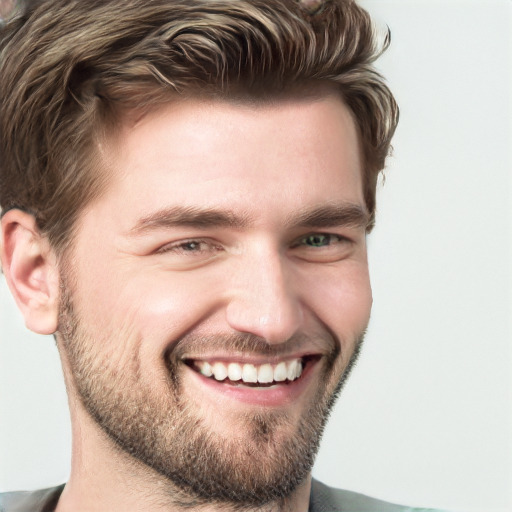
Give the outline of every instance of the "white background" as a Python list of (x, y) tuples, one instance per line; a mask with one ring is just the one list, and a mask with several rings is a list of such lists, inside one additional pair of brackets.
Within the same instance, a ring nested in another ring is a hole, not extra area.
[[(512, 1), (460, 1), (367, 0), (363, 2), (379, 23), (391, 26), (393, 46), (377, 65), (387, 77), (401, 107), (401, 119), (384, 185), (379, 187), (377, 226), (369, 240), (374, 302), (372, 320), (362, 357), (343, 393), (327, 429), (314, 474), (328, 484), (358, 491), (396, 502), (471, 512), (512, 512), (512, 362), (511, 349), (512, 283), (511, 224), (512, 166)], [(65, 394), (54, 339), (28, 333), (9, 295), (4, 279), (0, 278), (0, 490), (31, 489), (65, 482), (69, 469), (70, 433)]]

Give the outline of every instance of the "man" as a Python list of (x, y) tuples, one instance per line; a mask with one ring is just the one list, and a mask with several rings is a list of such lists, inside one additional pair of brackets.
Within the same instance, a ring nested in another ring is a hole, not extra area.
[(2, 264), (6, 279), (31, 331), (56, 335), (69, 397), (73, 436), (72, 471), (66, 486), (30, 493), (8, 493), (1, 498), (2, 510), (111, 511), (163, 510), (362, 511), (412, 510), (312, 482), (311, 469), (327, 416), (357, 356), (369, 318), (372, 301), (366, 254), (366, 236), (374, 222), (376, 179), (384, 164), (399, 113), (394, 98), (370, 64), (380, 53), (368, 15), (352, 1), (234, 0), (50, 0), (31, 3), (8, 21), (1, 34), (0, 95), (0, 201), (2, 209)]

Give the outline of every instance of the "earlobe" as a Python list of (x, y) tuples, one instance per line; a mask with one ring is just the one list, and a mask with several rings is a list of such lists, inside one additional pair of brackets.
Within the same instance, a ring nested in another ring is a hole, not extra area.
[(14, 209), (9, 211), (3, 216), (1, 224), (1, 235), (0, 253), (3, 271), (10, 289), (24, 317), (27, 328), (41, 334), (53, 334), (57, 329), (58, 320), (59, 286), (57, 259), (46, 238), (40, 234), (33, 216), (20, 210)]

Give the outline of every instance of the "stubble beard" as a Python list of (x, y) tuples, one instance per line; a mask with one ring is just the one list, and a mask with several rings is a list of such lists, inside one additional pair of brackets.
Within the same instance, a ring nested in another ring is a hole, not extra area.
[[(117, 368), (112, 366), (104, 354), (94, 354), (94, 346), (101, 347), (105, 339), (88, 332), (74, 308), (69, 285), (63, 277), (59, 332), (75, 391), (86, 411), (122, 452), (129, 455), (151, 473), (155, 471), (166, 479), (169, 497), (174, 504), (188, 509), (209, 503), (229, 504), (235, 509), (245, 509), (285, 500), (305, 481), (311, 471), (327, 419), (348, 375), (356, 360), (362, 343), (363, 335), (357, 341), (354, 352), (337, 382), (328, 389), (340, 355), (340, 343), (330, 339), (332, 352), (325, 362), (317, 392), (304, 409), (300, 421), (294, 425), (285, 413), (272, 410), (262, 410), (241, 417), (235, 431), (245, 433), (238, 437), (222, 436), (212, 431), (193, 405), (185, 400), (180, 377), (183, 363), (172, 357), (166, 358), (167, 372), (164, 393), (155, 393), (155, 387), (146, 385), (139, 375), (140, 366), (135, 354), (130, 368)], [(224, 339), (224, 346), (236, 347), (261, 347), (262, 340), (250, 335), (240, 335)], [(190, 335), (176, 343), (199, 345), (205, 341)]]

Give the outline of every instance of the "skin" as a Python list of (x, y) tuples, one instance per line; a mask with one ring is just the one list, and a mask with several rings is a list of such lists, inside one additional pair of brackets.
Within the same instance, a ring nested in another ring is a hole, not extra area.
[[(280, 100), (274, 103), (254, 105), (195, 99), (174, 103), (128, 124), (100, 149), (113, 178), (102, 196), (87, 206), (79, 218), (74, 244), (65, 269), (36, 228), (30, 215), (14, 210), (2, 218), (4, 271), (29, 328), (42, 333), (57, 332), (70, 403), (73, 432), (72, 474), (57, 508), (58, 512), (73, 510), (180, 510), (176, 495), (179, 491), (159, 472), (119, 449), (84, 404), (82, 380), (99, 381), (105, 395), (120, 392), (124, 403), (160, 404), (162, 423), (181, 403), (213, 436), (232, 447), (250, 447), (235, 462), (245, 468), (264, 467), (296, 433), (317, 402), (327, 403), (336, 389), (369, 320), (372, 299), (366, 255), (366, 220), (357, 132), (349, 111), (336, 96), (324, 95), (317, 98)], [(245, 388), (233, 395), (232, 386), (208, 382), (183, 361), (214, 360), (262, 363), (304, 356), (315, 356), (306, 376), (277, 392)], [(307, 511), (310, 482), (309, 471), (288, 497), (253, 509)], [(252, 428), (256, 414), (272, 422), (271, 443), (263, 443)], [(196, 510), (235, 510), (224, 503), (198, 503)], [(73, 322), (79, 322), (80, 356), (71, 347)], [(93, 374), (84, 377), (84, 353)], [(193, 220), (183, 218), (183, 207), (195, 213)], [(63, 300), (60, 283), (65, 282), (68, 297)], [(231, 341), (242, 333), (245, 343)], [(175, 364), (171, 379), (168, 360)]]

